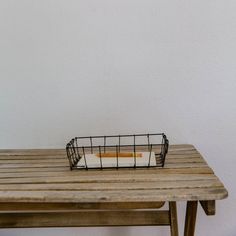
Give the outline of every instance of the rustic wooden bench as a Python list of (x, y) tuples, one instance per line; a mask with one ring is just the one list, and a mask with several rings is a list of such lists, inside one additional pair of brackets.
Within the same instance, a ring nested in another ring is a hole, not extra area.
[[(146, 169), (92, 170), (87, 170), (70, 171), (65, 151), (61, 149), (7, 150), (0, 150), (0, 228), (29, 227), (65, 227), (88, 226), (113, 226), (144, 225), (170, 225), (171, 236), (178, 236), (176, 201), (187, 201), (185, 228), (184, 236), (193, 236), (194, 232), (198, 201), (207, 215), (215, 215), (215, 201), (227, 197), (227, 191), (200, 154), (192, 145), (171, 145), (167, 156), (165, 167), (161, 169), (150, 168)], [(165, 202), (169, 202), (169, 210), (159, 209)]]

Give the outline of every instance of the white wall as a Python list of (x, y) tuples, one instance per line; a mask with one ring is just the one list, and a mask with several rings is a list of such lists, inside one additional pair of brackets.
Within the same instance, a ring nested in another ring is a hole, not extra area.
[[(235, 214), (236, 210), (236, 190), (235, 186), (236, 148), (235, 142), (236, 122), (236, 2), (232, 0), (225, 1), (217, 0), (180, 1), (158, 0), (50, 0), (0, 0), (0, 148), (25, 148), (64, 147), (67, 140), (76, 135), (146, 132), (163, 131), (167, 133), (171, 143), (192, 143), (199, 149), (229, 190), (230, 197), (226, 200), (217, 202), (217, 216), (207, 218), (199, 207), (196, 235), (236, 236)], [(0, 230), (0, 235), (8, 236), (29, 235), (95, 235), (114, 236), (168, 235), (168, 230), (153, 227), (129, 228), (98, 228), (4, 230)], [(179, 215), (180, 231), (183, 231), (184, 204), (179, 203)]]

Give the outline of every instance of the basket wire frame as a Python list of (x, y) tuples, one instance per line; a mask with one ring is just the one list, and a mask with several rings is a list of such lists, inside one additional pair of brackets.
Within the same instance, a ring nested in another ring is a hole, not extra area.
[[(98, 169), (117, 168), (115, 169), (124, 168), (139, 168), (160, 167), (164, 167), (166, 155), (168, 153), (169, 141), (164, 133), (157, 133), (155, 134), (135, 134), (131, 135), (127, 134), (123, 135), (94, 136), (78, 137), (73, 138), (66, 146), (66, 151), (70, 166), (70, 170), (79, 170), (83, 169), (87, 170), (92, 169)], [(133, 152), (133, 166), (128, 165), (126, 166), (119, 164), (119, 154), (122, 153), (122, 149), (127, 149)], [(145, 149), (149, 153), (148, 162), (144, 165), (137, 165), (137, 157), (136, 152), (141, 149)], [(115, 161), (113, 165), (109, 166), (104, 166), (103, 161), (102, 153), (107, 153), (111, 149), (115, 154)], [(99, 160), (99, 166), (91, 166), (88, 164), (87, 157), (88, 154), (93, 154), (97, 153)], [(122, 138), (132, 138), (132, 143), (122, 144)], [(151, 137), (157, 137), (162, 141), (160, 142), (152, 143), (150, 140)], [(136, 139), (140, 137), (146, 140), (146, 143), (137, 144)], [(154, 150), (155, 156), (155, 165), (151, 164), (151, 155)], [(109, 145), (107, 142), (108, 139), (114, 139), (117, 141)], [(83, 160), (83, 167), (78, 167), (78, 163)], [(81, 141), (85, 141), (85, 145), (81, 145)], [(98, 144), (94, 144), (98, 140), (101, 142)], [(157, 149), (160, 151), (155, 151)]]

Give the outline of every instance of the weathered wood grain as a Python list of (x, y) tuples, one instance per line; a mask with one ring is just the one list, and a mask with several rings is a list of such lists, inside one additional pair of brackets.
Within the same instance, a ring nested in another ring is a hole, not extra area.
[[(181, 180), (177, 181), (170, 181), (148, 182), (140, 182), (133, 184), (127, 180), (127, 183), (118, 183), (114, 182), (110, 183), (57, 183), (32, 184), (12, 184), (0, 185), (0, 191), (8, 191), (12, 190), (17, 191), (57, 191), (62, 191), (66, 190), (71, 191), (99, 191), (114, 190), (118, 191), (127, 190), (140, 190), (173, 189), (186, 188), (190, 186), (186, 180)], [(204, 188), (223, 187), (221, 183), (217, 180), (197, 180), (195, 181), (191, 181), (191, 188)]]
[(196, 219), (197, 211), (198, 201), (188, 201), (187, 203), (186, 210), (185, 227), (184, 232), (184, 236), (194, 236), (195, 230)]
[(177, 209), (176, 202), (169, 202), (169, 210), (170, 220), (170, 224), (171, 236), (178, 236), (178, 226), (177, 213)]
[[(40, 176), (58, 176), (62, 175), (65, 176), (74, 175), (78, 175), (78, 171), (71, 171), (66, 167), (51, 167), (49, 168), (14, 168), (6, 169), (8, 168), (1, 169), (0, 167), (0, 179), (3, 174), (3, 178), (6, 174), (7, 177), (11, 178), (15, 176), (14, 174), (18, 175), (29, 176), (35, 176), (33, 175)], [(159, 169), (158, 168), (158, 173), (167, 174), (214, 174), (213, 170), (211, 168), (207, 167), (182, 168), (181, 167), (179, 168), (165, 168)], [(120, 168), (119, 172), (122, 173), (129, 173), (129, 171), (134, 172), (138, 170), (131, 170), (127, 169), (123, 172)], [(156, 168), (150, 168), (148, 169), (149, 173), (155, 172), (156, 174), (157, 172)], [(82, 174), (88, 175), (87, 171), (85, 170), (81, 170), (80, 172), (79, 170), (79, 175), (84, 175)], [(102, 174), (111, 175), (111, 174), (108, 169), (104, 170), (103, 170)], [(143, 172), (142, 171), (146, 172), (146, 168), (144, 169), (138, 169), (139, 174)], [(91, 172), (95, 173), (95, 169), (90, 171)], [(100, 171), (95, 174), (99, 175)]]
[(117, 170), (89, 171), (84, 170), (70, 171), (66, 154), (64, 149), (54, 149), (8, 150), (0, 150), (0, 202), (47, 202), (51, 203), (64, 202), (90, 203), (109, 202), (117, 203), (122, 202), (153, 202), (166, 201), (189, 200), (212, 200), (225, 198), (227, 195), (227, 191), (200, 154), (192, 145), (171, 145), (166, 160), (166, 164), (164, 168), (153, 168)]
[(6, 191), (0, 191), (0, 202), (66, 202), (78, 202), (82, 203), (83, 202), (88, 203), (95, 202), (148, 202), (171, 201), (198, 200), (211, 200), (213, 199), (218, 200), (227, 197), (227, 192), (224, 187), (213, 187), (211, 188), (185, 188), (171, 189), (137, 190), (123, 190), (89, 191), (44, 191), (16, 191), (12, 190)]
[(60, 202), (57, 203), (53, 202), (54, 203), (46, 202), (43, 203), (39, 202), (28, 202), (24, 203), (24, 202), (19, 204), (19, 202), (7, 202), (9, 203), (0, 202), (0, 212), (22, 212), (55, 211), (76, 211), (85, 209), (92, 210), (90, 209), (97, 210), (95, 209), (104, 210), (109, 210), (114, 209), (112, 210), (119, 209), (117, 210), (128, 209), (158, 209), (162, 207), (165, 203), (166, 202), (129, 202), (125, 201), (127, 202), (101, 202), (93, 203), (95, 202), (87, 203), (83, 203), (85, 202), (79, 203), (74, 203), (68, 202), (70, 203)]
[[(191, 145), (171, 145), (166, 160), (165, 168), (120, 169), (116, 170), (87, 170), (70, 171), (65, 149), (42, 149), (0, 150), (0, 227), (27, 227), (94, 226), (157, 225), (170, 225), (171, 236), (178, 236), (178, 231), (176, 201), (188, 201), (186, 215), (185, 236), (194, 235), (197, 206), (199, 200), (207, 215), (215, 214), (215, 201), (227, 197), (227, 191), (199, 152)], [(162, 207), (165, 201), (169, 201), (169, 210), (163, 211), (152, 210)]]
[(200, 201), (200, 203), (203, 209), (207, 216), (208, 215), (215, 215), (216, 208), (215, 204), (215, 200), (212, 200), (208, 201)]
[(123, 182), (128, 183), (126, 182), (133, 183), (144, 182), (169, 181), (173, 181), (175, 182), (179, 180), (183, 180), (187, 182), (191, 186), (191, 181), (202, 180), (216, 180), (220, 183), (217, 177), (213, 175), (208, 175), (194, 174), (187, 177), (185, 174), (173, 174), (167, 175), (159, 173), (157, 174), (149, 174), (148, 176), (144, 174), (139, 174), (137, 173), (129, 175), (126, 174), (122, 175), (118, 172), (113, 175), (98, 175), (94, 174), (89, 176), (83, 175), (58, 176), (45, 176), (17, 178), (4, 178), (0, 179), (0, 184), (20, 183), (24, 184), (25, 183), (78, 183), (101, 183), (99, 184), (108, 183), (119, 183)]
[(168, 225), (170, 224), (168, 211), (158, 211), (153, 211), (89, 211), (67, 212), (61, 212), (23, 213), (4, 213), (0, 214), (0, 227), (4, 228), (37, 227), (65, 227), (88, 226), (133, 226)]

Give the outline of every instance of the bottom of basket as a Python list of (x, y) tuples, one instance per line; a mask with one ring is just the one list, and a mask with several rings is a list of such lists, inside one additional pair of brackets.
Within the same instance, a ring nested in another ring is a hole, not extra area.
[(84, 156), (82, 156), (80, 160), (77, 164), (76, 168), (86, 168), (86, 164), (88, 168), (101, 168), (101, 164), (103, 169), (104, 168), (108, 168), (127, 167), (134, 167), (134, 165), (137, 167), (142, 167), (155, 166), (157, 165), (156, 161), (156, 157), (154, 152), (137, 152), (136, 154), (136, 158), (134, 157), (130, 157), (130, 155), (125, 156), (121, 154), (121, 157), (113, 157), (116, 155), (111, 155), (101, 158), (100, 159), (98, 154), (86, 154), (86, 162)]

